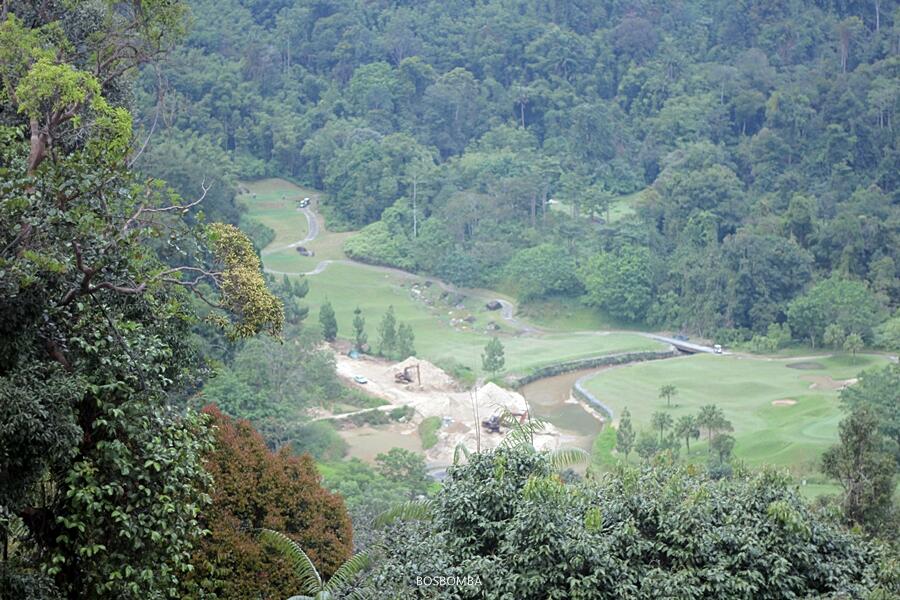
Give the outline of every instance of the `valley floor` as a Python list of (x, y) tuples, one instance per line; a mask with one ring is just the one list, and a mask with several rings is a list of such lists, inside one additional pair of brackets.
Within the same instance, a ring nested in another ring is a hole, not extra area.
[[(518, 314), (512, 298), (491, 290), (457, 288), (438, 280), (394, 269), (352, 262), (343, 254), (342, 245), (354, 232), (330, 232), (316, 209), (321, 194), (283, 180), (273, 179), (245, 183), (246, 193), (241, 197), (250, 218), (274, 229), (276, 238), (262, 253), (267, 272), (309, 278), (310, 290), (305, 302), (310, 306), (312, 323), (322, 302), (329, 300), (336, 311), (339, 338), (349, 339), (354, 308), (362, 309), (371, 341), (383, 314), (392, 305), (399, 321), (411, 324), (419, 356), (449, 371), (465, 366), (477, 375), (484, 346), (491, 337), (499, 337), (505, 346), (507, 374), (523, 375), (541, 366), (612, 353), (663, 349), (667, 345), (638, 331), (568, 331), (570, 324), (593, 323), (576, 307), (563, 307), (568, 317), (541, 320), (539, 324)], [(819, 474), (819, 460), (823, 451), (837, 440), (837, 425), (841, 417), (838, 401), (840, 387), (851, 384), (858, 371), (887, 362), (883, 356), (820, 356), (785, 359), (742, 355), (717, 356), (704, 354), (605, 369), (587, 381), (587, 388), (617, 413), (627, 406), (637, 429), (649, 428), (651, 414), (658, 410), (670, 411), (673, 418), (695, 413), (702, 404), (718, 404), (735, 426), (736, 456), (754, 466), (769, 464), (787, 468), (801, 481), (807, 480), (811, 494), (834, 490)], [(351, 454), (369, 459), (395, 445), (414, 449), (420, 443), (413, 427), (396, 424), (341, 432), (351, 443)], [(351, 361), (345, 357), (338, 359), (338, 372), (348, 377), (365, 370), (375, 394), (391, 402), (407, 401), (421, 409), (435, 399), (402, 398), (382, 387), (388, 364)], [(418, 410), (418, 421), (427, 416), (449, 416), (454, 422), (473, 418), (455, 414), (448, 405), (445, 410)], [(659, 397), (660, 386), (674, 384), (678, 390), (670, 408)], [(692, 445), (688, 460), (701, 461), (707, 454), (702, 439)], [(447, 464), (447, 447), (428, 456), (433, 464)], [(491, 300), (499, 300), (503, 308), (491, 312), (485, 305)], [(575, 421), (594, 418), (585, 411), (576, 409)], [(465, 435), (450, 436), (457, 442), (474, 436), (470, 427)], [(310, 197), (311, 207), (300, 208), (297, 201)], [(559, 396), (561, 390), (541, 390), (547, 394)]]

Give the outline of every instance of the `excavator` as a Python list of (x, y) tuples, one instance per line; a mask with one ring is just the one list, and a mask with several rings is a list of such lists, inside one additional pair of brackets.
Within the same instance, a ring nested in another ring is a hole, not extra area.
[(414, 382), (411, 372), (414, 367), (412, 366), (406, 366), (402, 372), (395, 372), (395, 383), (408, 384)]

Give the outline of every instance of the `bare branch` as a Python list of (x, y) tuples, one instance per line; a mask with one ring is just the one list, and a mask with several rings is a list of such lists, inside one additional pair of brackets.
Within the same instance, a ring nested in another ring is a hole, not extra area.
[(154, 67), (157, 75), (157, 99), (153, 121), (149, 131), (141, 147), (128, 163), (130, 169), (142, 155), (155, 131), (157, 125), (165, 95), (165, 87), (163, 84), (162, 74), (158, 63), (154, 63)]
[(208, 192), (213, 186), (205, 184), (205, 178), (201, 185), (202, 193), (199, 198), (189, 203), (181, 205), (174, 205), (158, 208), (144, 208), (143, 212), (156, 213), (174, 211), (186, 211), (195, 206), (204, 200)]

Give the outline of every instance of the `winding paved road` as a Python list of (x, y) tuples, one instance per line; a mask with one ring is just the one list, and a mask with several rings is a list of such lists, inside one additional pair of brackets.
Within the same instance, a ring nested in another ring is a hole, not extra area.
[[(298, 247), (313, 241), (319, 235), (320, 229), (317, 217), (310, 207), (297, 209), (304, 214), (307, 220), (308, 227), (307, 236), (303, 239), (284, 246), (273, 248), (268, 248), (260, 252), (263, 256), (284, 250)], [(271, 271), (267, 269), (267, 272), (278, 273), (274, 271)]]
[[(319, 262), (311, 271), (303, 272), (290, 272), (280, 271), (264, 267), (265, 272), (276, 275), (314, 276), (323, 272), (332, 264), (342, 264), (363, 267), (407, 278), (423, 279), (437, 285), (444, 291), (452, 293), (465, 294), (486, 302), (495, 300), (501, 304), (500, 314), (503, 320), (527, 334), (538, 333), (539, 329), (523, 322), (515, 317), (516, 309), (515, 305), (510, 301), (485, 294), (470, 289), (462, 290), (453, 285), (436, 278), (418, 275), (398, 268), (374, 265), (347, 259), (327, 259)], [(306, 236), (301, 240), (282, 246), (264, 249), (260, 254), (264, 256), (287, 249), (299, 247), (314, 241), (320, 233), (321, 229), (316, 213), (309, 207), (297, 209), (304, 213), (308, 224), (308, 231)]]

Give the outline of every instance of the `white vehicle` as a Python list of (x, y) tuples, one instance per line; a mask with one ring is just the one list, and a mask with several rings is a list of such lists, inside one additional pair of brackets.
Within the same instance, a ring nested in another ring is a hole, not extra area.
[(723, 354), (723, 347), (719, 344), (715, 344), (713, 348), (715, 354)]

